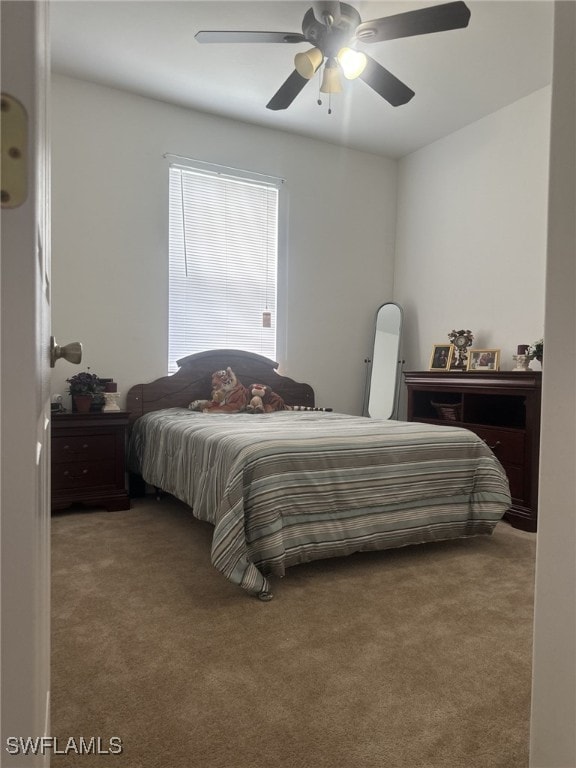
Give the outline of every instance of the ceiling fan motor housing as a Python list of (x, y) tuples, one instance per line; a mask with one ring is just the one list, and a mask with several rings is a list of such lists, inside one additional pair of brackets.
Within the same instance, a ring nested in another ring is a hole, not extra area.
[(308, 10), (303, 19), (302, 30), (306, 40), (321, 50), (326, 57), (335, 57), (341, 48), (347, 45), (354, 36), (355, 30), (361, 22), (361, 17), (357, 10), (346, 3), (340, 3), (340, 15), (335, 23), (323, 23), (317, 20), (312, 7)]

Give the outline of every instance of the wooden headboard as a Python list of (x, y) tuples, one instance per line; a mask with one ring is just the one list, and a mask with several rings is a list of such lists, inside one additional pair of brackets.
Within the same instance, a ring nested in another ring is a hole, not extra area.
[(213, 372), (224, 369), (230, 366), (241, 382), (247, 386), (253, 383), (261, 383), (269, 386), (283, 398), (287, 405), (299, 405), (313, 407), (315, 405), (314, 392), (310, 385), (298, 382), (277, 373), (278, 363), (255, 353), (239, 350), (220, 349), (193, 354), (177, 361), (179, 368), (177, 372), (149, 383), (135, 385), (128, 391), (126, 408), (130, 413), (130, 422), (149, 412), (170, 407), (187, 407), (190, 402), (196, 399), (211, 399), (211, 379)]

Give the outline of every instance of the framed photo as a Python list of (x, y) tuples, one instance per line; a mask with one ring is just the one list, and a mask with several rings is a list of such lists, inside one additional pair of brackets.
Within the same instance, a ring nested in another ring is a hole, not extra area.
[(434, 371), (449, 371), (454, 352), (454, 346), (451, 344), (437, 344), (433, 346), (432, 356), (431, 356), (429, 370)]
[(471, 349), (468, 350), (468, 359), (467, 370), (472, 371), (476, 370), (483, 371), (491, 370), (495, 371), (499, 370), (500, 360), (500, 349)]

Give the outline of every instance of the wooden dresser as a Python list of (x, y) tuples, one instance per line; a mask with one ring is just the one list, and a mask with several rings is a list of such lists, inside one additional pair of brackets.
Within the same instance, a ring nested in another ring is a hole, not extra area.
[(537, 530), (537, 515), (541, 392), (541, 371), (514, 372), (510, 371), (486, 372), (452, 372), (404, 372), (408, 392), (407, 419), (412, 421), (459, 426), (467, 428), (479, 435), (491, 448), (502, 464), (508, 476), (512, 498), (512, 507), (504, 516), (514, 527), (533, 532)]
[(117, 411), (85, 414), (75, 413), (53, 414), (51, 426), (51, 463), (52, 510), (62, 509), (79, 502), (89, 505), (102, 506), (110, 511), (130, 509), (130, 501), (126, 488), (125, 466), (126, 432), (129, 413)]

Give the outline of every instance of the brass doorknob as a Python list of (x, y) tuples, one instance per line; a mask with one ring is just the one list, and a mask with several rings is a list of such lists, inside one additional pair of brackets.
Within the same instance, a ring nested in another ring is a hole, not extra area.
[(61, 358), (73, 364), (79, 364), (82, 359), (82, 344), (79, 342), (73, 342), (63, 346), (59, 346), (56, 342), (55, 338), (51, 335), (50, 344), (50, 367), (53, 368), (57, 360)]

